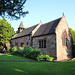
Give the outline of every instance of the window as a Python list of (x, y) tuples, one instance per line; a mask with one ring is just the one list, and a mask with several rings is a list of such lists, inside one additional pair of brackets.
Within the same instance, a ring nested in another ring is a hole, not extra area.
[(41, 43), (43, 42), (39, 41), (39, 48), (41, 48)]
[(68, 44), (67, 33), (65, 30), (62, 34), (62, 45), (68, 47)]
[(28, 41), (27, 43), (27, 47), (31, 46), (30, 45)]
[(66, 45), (68, 48), (68, 39), (66, 37)]
[(42, 39), (41, 43), (42, 41), (42, 47), (41, 48), (45, 47), (43, 45), (43, 43), (44, 43)]
[(39, 40), (39, 48), (46, 48), (46, 40)]
[(25, 43), (21, 43), (21, 48), (24, 44)]
[(41, 41), (39, 41), (39, 48), (41, 48)]
[(28, 41), (27, 44), (28, 46)]
[(62, 38), (62, 42), (63, 46), (66, 46), (66, 41), (65, 34)]
[(15, 46), (18, 46), (18, 43), (15, 43)]
[(63, 46), (68, 46), (68, 42), (67, 38), (64, 38), (63, 36), (62, 41)]
[(44, 40), (44, 48), (46, 48), (46, 40)]

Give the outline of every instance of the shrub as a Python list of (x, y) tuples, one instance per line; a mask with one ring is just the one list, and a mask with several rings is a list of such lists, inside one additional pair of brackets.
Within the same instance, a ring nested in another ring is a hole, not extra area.
[(36, 59), (41, 53), (42, 52), (38, 49), (34, 49), (30, 54), (30, 55), (32, 59)]
[(25, 51), (24, 47), (19, 47), (18, 54), (21, 56), (23, 56), (25, 52)]
[(41, 55), (37, 57), (37, 60), (40, 61), (53, 61), (54, 58), (53, 57), (49, 57), (49, 55)]
[(13, 55), (17, 55), (18, 53), (18, 51), (17, 46), (14, 46), (14, 48), (13, 46), (11, 50)]
[(11, 50), (13, 51), (17, 51), (17, 46), (14, 46), (14, 48), (13, 46)]
[(10, 53), (11, 51), (11, 47), (7, 47), (7, 53)]
[(23, 57), (25, 57), (33, 59), (37, 59), (37, 58), (41, 53), (42, 52), (38, 49), (34, 49), (31, 47), (30, 47), (26, 49), (25, 50)]
[(20, 50), (19, 52), (18, 50), (18, 55), (21, 56), (25, 55), (24, 54), (24, 50)]
[(37, 58), (41, 53), (42, 52), (38, 49), (34, 49), (31, 47), (27, 48), (23, 47), (19, 47), (19, 49), (17, 49), (17, 46), (14, 47), (10, 50), (12, 50), (12, 54), (15, 55), (17, 55), (29, 58), (33, 59), (37, 59)]
[(1, 45), (0, 47), (0, 51), (1, 53), (3, 49), (3, 45)]
[(29, 58), (30, 58), (31, 55), (30, 54), (33, 50), (33, 48), (31, 47), (27, 48), (26, 48), (23, 56)]
[(24, 50), (24, 47), (19, 47), (19, 51), (20, 51)]

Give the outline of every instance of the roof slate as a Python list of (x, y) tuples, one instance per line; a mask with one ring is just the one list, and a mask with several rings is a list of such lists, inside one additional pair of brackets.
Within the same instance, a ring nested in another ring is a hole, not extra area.
[(13, 39), (23, 36), (25, 36), (31, 34), (33, 29), (38, 25), (34, 25), (36, 26), (33, 26), (23, 30), (23, 31), (19, 33), (14, 35), (12, 38)]
[[(38, 36), (48, 34), (55, 33), (55, 28), (56, 28), (58, 24), (61, 19), (60, 17), (59, 19), (57, 19), (47, 23), (41, 25), (38, 30), (34, 33), (33, 37), (36, 36)], [(16, 38), (27, 35), (32, 34), (32, 31), (36, 28), (38, 24), (36, 25), (23, 30), (22, 32), (17, 34), (12, 37), (12, 39)]]
[(40, 26), (40, 27), (35, 33), (33, 36), (36, 36), (48, 34), (55, 33), (55, 28), (56, 28), (58, 24), (61, 19), (60, 17), (59, 19), (57, 19), (53, 21), (46, 23)]

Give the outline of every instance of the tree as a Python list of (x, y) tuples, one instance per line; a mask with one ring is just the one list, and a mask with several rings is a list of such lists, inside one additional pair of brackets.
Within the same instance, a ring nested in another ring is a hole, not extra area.
[(9, 43), (12, 37), (15, 33), (13, 27), (11, 27), (11, 26), (5, 19), (1, 20), (0, 18), (0, 45), (4, 45), (5, 43)]
[(73, 45), (75, 45), (75, 31), (71, 28), (69, 28), (73, 41)]
[(29, 11), (23, 11), (24, 3), (25, 5), (26, 0), (0, 0), (0, 16), (3, 18), (9, 18), (16, 19), (20, 19), (21, 16), (25, 16), (28, 12)]

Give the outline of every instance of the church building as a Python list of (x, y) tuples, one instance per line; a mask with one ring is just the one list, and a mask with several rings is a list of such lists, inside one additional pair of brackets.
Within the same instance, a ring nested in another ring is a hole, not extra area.
[(71, 58), (72, 54), (72, 47), (71, 36), (66, 20), (64, 15), (64, 13), (62, 17), (57, 19), (44, 24), (42, 24), (41, 20), (40, 23), (26, 29), (23, 27), (23, 23), (21, 20), (21, 23), (18, 29), (18, 33), (13, 36), (12, 39), (12, 44), (13, 46), (17, 46), (18, 48), (24, 45), (25, 45), (25, 47), (33, 46), (31, 47), (36, 48), (37, 48), (41, 50), (42, 54), (45, 54), (55, 58), (58, 61)]

